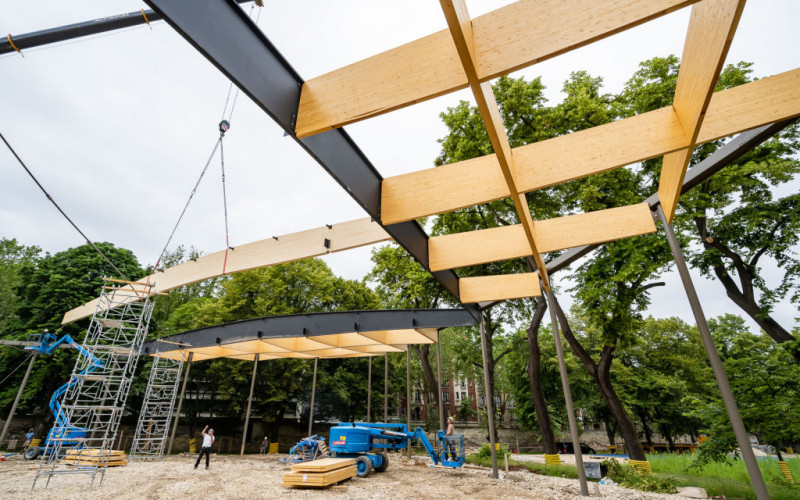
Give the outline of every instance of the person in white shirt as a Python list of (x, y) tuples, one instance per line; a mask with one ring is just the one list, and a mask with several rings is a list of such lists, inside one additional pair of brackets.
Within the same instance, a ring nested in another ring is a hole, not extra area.
[(206, 425), (202, 432), (203, 440), (202, 446), (196, 462), (194, 467), (196, 470), (204, 454), (206, 458), (206, 464), (205, 468), (209, 469), (210, 449), (214, 441), (214, 433), (213, 429), (209, 429), (209, 425)]
[[(447, 446), (446, 447), (449, 452), (450, 460), (456, 460), (455, 443), (452, 439), (446, 439)], [(454, 432), (453, 417), (447, 417), (448, 424), (446, 432), (444, 437), (453, 437)]]

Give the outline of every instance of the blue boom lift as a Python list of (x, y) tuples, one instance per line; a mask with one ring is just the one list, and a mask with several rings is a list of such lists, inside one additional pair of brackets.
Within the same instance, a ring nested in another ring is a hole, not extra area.
[[(81, 381), (80, 377), (91, 373), (104, 365), (102, 361), (84, 349), (69, 336), (65, 335), (58, 339), (52, 334), (46, 332), (42, 334), (34, 334), (29, 336), (25, 350), (35, 351), (41, 354), (49, 354), (66, 342), (90, 360), (89, 366), (80, 372), (77, 377), (70, 377), (70, 380), (55, 391), (49, 403), (49, 407), (55, 418), (55, 425), (49, 432), (44, 444), (44, 451), (53, 449), (48, 446), (53, 440), (60, 440), (63, 448), (73, 448), (80, 447), (87, 434), (85, 429), (68, 425), (67, 419), (62, 410), (60, 400), (67, 391)], [(38, 446), (30, 446), (24, 453), (24, 459), (32, 460), (43, 454), (43, 449)]]
[(356, 458), (357, 472), (358, 477), (367, 477), (373, 469), (379, 472), (385, 471), (389, 466), (387, 450), (397, 450), (405, 448), (409, 440), (418, 440), (427, 451), (433, 462), (434, 466), (440, 464), (446, 467), (459, 468), (464, 464), (464, 434), (447, 436), (440, 430), (437, 435), (441, 451), (437, 452), (428, 439), (424, 431), (418, 426), (414, 432), (409, 432), (407, 424), (402, 423), (349, 423), (330, 428), (329, 448), (334, 457)]

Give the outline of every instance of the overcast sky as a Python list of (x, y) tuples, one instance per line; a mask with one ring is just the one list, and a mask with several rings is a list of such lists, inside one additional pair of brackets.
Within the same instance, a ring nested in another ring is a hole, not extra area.
[[(24, 59), (16, 54), (0, 56), (0, 129), (61, 206), (94, 241), (109, 241), (133, 251), (143, 265), (154, 264), (218, 136), (217, 130), (229, 84), (225, 77), (164, 22), (154, 22), (151, 28), (145, 26), (27, 51)], [(365, 216), (362, 210), (332, 178), (245, 96), (239, 99), (225, 144), (231, 246)], [(444, 28), (446, 24), (438, 2), (433, 0), (375, 1), (266, 1), (258, 25), (306, 80)], [(572, 70), (585, 70), (604, 78), (607, 92), (618, 92), (643, 59), (681, 53), (689, 15), (687, 8), (597, 43), (512, 74), (529, 78), (542, 76), (551, 105), (561, 101), (560, 88)], [(472, 100), (468, 91), (460, 91), (346, 128), (384, 177), (431, 167), (446, 130), (437, 115), (460, 100)], [(800, 2), (793, 0), (749, 0), (728, 57), (728, 62), (753, 61), (756, 76), (763, 77), (800, 67)], [(53, 253), (84, 243), (81, 238), (59, 215), (6, 150), (0, 148), (0, 237), (11, 237)], [(136, 0), (26, 1), (0, 0), (0, 33), (18, 34), (148, 8)], [(171, 245), (192, 245), (208, 253), (224, 248), (225, 240), (219, 164), (212, 164)], [(658, 317), (678, 315), (691, 322), (691, 312), (676, 274), (666, 276), (667, 286), (653, 290), (650, 313)], [(370, 268), (368, 247), (325, 257), (335, 273), (349, 278), (362, 278)], [(739, 311), (726, 297), (720, 284), (695, 276), (702, 301), (708, 316)], [(511, 1), (466, 0), (472, 16), (491, 11)], [(787, 327), (796, 324), (797, 308), (786, 302), (779, 305), (774, 316)], [(771, 263), (765, 263), (773, 280), (778, 275)]]

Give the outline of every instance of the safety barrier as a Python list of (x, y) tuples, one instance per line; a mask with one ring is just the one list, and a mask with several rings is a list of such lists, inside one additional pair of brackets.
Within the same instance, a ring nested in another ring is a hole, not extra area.
[(641, 461), (637, 460), (629, 460), (628, 463), (631, 468), (643, 474), (647, 474), (648, 475), (652, 474), (651, 466), (649, 462), (646, 460)]

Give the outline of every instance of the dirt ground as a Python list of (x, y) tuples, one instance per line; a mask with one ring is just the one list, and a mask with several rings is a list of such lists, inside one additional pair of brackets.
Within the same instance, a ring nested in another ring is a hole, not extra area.
[[(289, 489), (281, 486), (282, 473), (290, 468), (278, 460), (286, 455), (212, 456), (210, 470), (193, 469), (194, 457), (187, 455), (169, 457), (160, 462), (135, 462), (123, 467), (109, 468), (102, 485), (94, 488), (89, 495), (96, 498), (121, 499), (196, 499), (219, 498), (232, 499), (284, 497), (350, 499), (473, 498), (477, 499), (508, 498), (581, 499), (578, 480), (540, 476), (525, 470), (511, 470), (503, 479), (493, 480), (488, 469), (468, 465), (459, 470), (429, 467), (430, 461), (421, 457), (409, 460), (396, 454), (390, 454), (390, 467), (383, 473), (374, 472), (366, 479), (355, 478), (328, 489)], [(28, 498), (38, 462), (26, 462), (18, 455), (0, 463), (0, 499)], [(46, 490), (42, 481), (36, 485), (35, 495), (37, 499), (86, 499), (90, 476), (79, 474), (55, 476)], [(590, 494), (594, 497), (621, 499), (661, 499), (674, 497), (590, 483)]]

